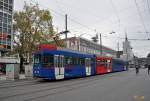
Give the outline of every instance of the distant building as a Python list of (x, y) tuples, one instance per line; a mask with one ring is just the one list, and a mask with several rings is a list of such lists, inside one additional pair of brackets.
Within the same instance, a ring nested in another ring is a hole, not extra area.
[(121, 55), (123, 55), (123, 51), (117, 51), (116, 55), (118, 59), (119, 58), (120, 58)]
[(14, 0), (0, 0), (0, 56), (2, 52), (3, 53), (12, 49), (12, 43), (13, 45), (12, 40), (13, 36), (12, 31), (12, 25), (13, 9), (13, 4)]
[(134, 57), (134, 55), (132, 49), (132, 48), (129, 41), (128, 42), (127, 34), (125, 40), (123, 43), (123, 55), (121, 55), (121, 58), (127, 61), (132, 61)]
[[(67, 48), (74, 50), (79, 50), (77, 51), (88, 53), (101, 55), (100, 52), (101, 54), (100, 49), (101, 49), (99, 44), (93, 42), (89, 40), (79, 37), (70, 37), (72, 38), (68, 38), (67, 41), (65, 41)], [(102, 46), (102, 55), (116, 57), (116, 51), (112, 49), (105, 46)]]

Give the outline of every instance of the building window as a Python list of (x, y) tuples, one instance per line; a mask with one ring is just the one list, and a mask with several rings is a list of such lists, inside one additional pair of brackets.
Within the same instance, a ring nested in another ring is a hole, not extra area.
[(0, 25), (0, 35), (2, 32), (2, 27)]
[(4, 2), (4, 7), (7, 7), (8, 9), (8, 2), (7, 4), (5, 3)]
[(7, 23), (3, 23), (3, 27), (7, 28)]
[(3, 28), (3, 33), (7, 33), (7, 28)]
[(11, 34), (11, 29), (8, 29), (8, 34)]
[(8, 20), (8, 24), (11, 24), (12, 23), (12, 19), (10, 17)]
[(3, 7), (0, 3), (0, 10), (3, 10)]
[(4, 0), (4, 2), (8, 4), (8, 0)]
[(11, 46), (7, 46), (7, 49), (11, 49)]
[(12, 13), (12, 9), (10, 7), (9, 12), (10, 13)]
[(13, 4), (13, 0), (9, 0), (9, 4), (13, 5), (11, 4)]

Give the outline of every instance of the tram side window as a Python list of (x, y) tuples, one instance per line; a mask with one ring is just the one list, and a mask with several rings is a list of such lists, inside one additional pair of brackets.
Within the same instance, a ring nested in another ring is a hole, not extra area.
[(71, 65), (72, 63), (72, 57), (65, 57), (65, 64), (67, 65)]
[(43, 57), (43, 61), (42, 61), (44, 66), (47, 67), (52, 67), (54, 64), (54, 59), (53, 55), (44, 55)]
[(91, 58), (89, 58), (89, 66), (91, 66)]
[(90, 58), (87, 58), (85, 62), (85, 65), (89, 67), (91, 65), (91, 61)]
[(80, 65), (85, 65), (85, 59), (84, 58), (80, 58)]
[(34, 58), (34, 64), (40, 63), (41, 61), (41, 55), (37, 54), (39, 55), (35, 55)]
[(111, 60), (107, 60), (107, 68), (109, 68), (111, 64)]
[(107, 60), (103, 59), (105, 60), (103, 60), (105, 68), (107, 68)]
[(80, 58), (76, 57), (73, 57), (72, 59), (73, 65), (78, 65), (79, 64), (78, 61), (79, 63), (78, 59)]
[(98, 66), (102, 66), (105, 67), (106, 65), (105, 61), (106, 62), (105, 60), (97, 60), (97, 64)]
[(92, 65), (95, 64), (95, 59), (93, 58), (91, 58), (91, 63)]

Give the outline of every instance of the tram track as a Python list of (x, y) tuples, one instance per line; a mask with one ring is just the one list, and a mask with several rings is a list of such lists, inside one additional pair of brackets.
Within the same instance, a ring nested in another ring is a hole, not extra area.
[(27, 86), (32, 85), (39, 84), (41, 83), (36, 83), (30, 82), (32, 83), (27, 83), (15, 85), (11, 85), (9, 86), (10, 85), (6, 86), (0, 86), (0, 89), (10, 88), (14, 87), (23, 86)]
[(20, 82), (16, 82), (19, 84), (15, 84), (15, 82), (13, 82), (3, 83), (1, 86), (0, 84), (0, 89), (11, 88), (13, 87), (26, 86), (35, 84), (35, 82), (33, 82), (38, 80), (31, 80), (33, 81), (28, 81), (22, 82), (18, 81)]
[(0, 86), (4, 85), (5, 84), (15, 83), (19, 83), (22, 82), (20, 83), (25, 82), (30, 82), (35, 79), (23, 79), (21, 80), (10, 80), (4, 81), (0, 81)]
[[(81, 81), (75, 81), (68, 84), (62, 84), (52, 87), (50, 87), (50, 85), (45, 86), (44, 88), (35, 90), (28, 92), (21, 93), (9, 95), (7, 96), (1, 96), (0, 99), (3, 99), (1, 100), (6, 99), (13, 98), (17, 97), (26, 96), (39, 93), (43, 92), (42, 93), (55, 90), (57, 89), (57, 90), (65, 88), (68, 88), (64, 90), (61, 91), (63, 92), (73, 89), (79, 88), (75, 86), (77, 85), (81, 85), (81, 87), (84, 86), (88, 85), (94, 82), (94, 81), (98, 81), (99, 80), (103, 77), (111, 77), (119, 75), (117, 72), (117, 74), (105, 75), (98, 76), (100, 77), (98, 79), (97, 76), (94, 76), (88, 79), (87, 78), (83, 80), (83, 78), (81, 79), (77, 79)], [(29, 99), (24, 100), (27, 101), (28, 101), (36, 99), (47, 96), (52, 95), (58, 93), (56, 92), (52, 92), (45, 95), (43, 95), (36, 97), (32, 97)]]

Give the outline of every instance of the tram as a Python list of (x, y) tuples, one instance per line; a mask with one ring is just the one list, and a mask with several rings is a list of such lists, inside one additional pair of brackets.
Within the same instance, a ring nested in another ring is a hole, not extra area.
[(126, 63), (128, 63), (124, 61), (119, 59), (112, 59), (112, 72), (118, 72), (126, 70)]
[(103, 74), (107, 73), (112, 72), (112, 58), (111, 57), (97, 56), (96, 57), (96, 74)]
[(56, 46), (52, 45), (40, 45), (39, 48), (39, 50), (33, 53), (34, 55), (33, 74), (34, 77), (52, 80), (65, 79), (69, 78), (84, 77), (94, 75), (107, 73), (114, 72), (123, 71), (124, 69), (124, 64), (121, 60), (121, 62), (116, 59), (115, 60), (110, 57), (98, 56), (97, 56), (94, 54), (87, 54), (75, 51), (60, 49)]

